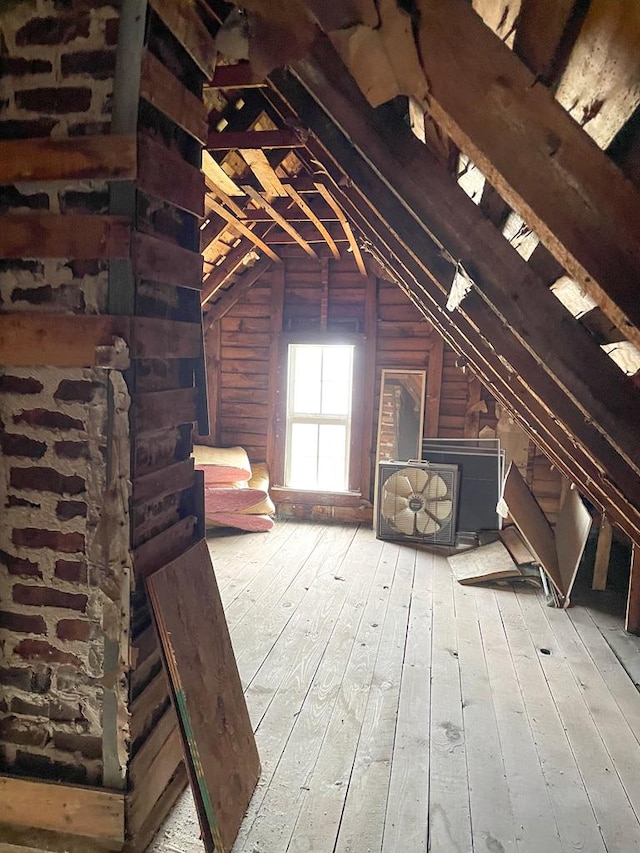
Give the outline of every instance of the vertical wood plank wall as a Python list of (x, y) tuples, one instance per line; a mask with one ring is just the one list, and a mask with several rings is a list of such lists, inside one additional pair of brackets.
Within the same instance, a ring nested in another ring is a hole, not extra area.
[[(272, 485), (278, 485), (278, 437), (269, 444), (269, 433), (282, 428), (270, 416), (278, 390), (282, 388), (285, 349), (280, 345), (278, 332), (319, 335), (322, 321), (322, 263), (308, 258), (294, 248), (282, 249), (283, 263), (272, 267), (222, 319), (213, 323), (205, 339), (210, 380), (215, 396), (211, 407), (218, 413), (209, 444), (243, 445), (253, 461), (267, 461), (273, 474)], [(425, 435), (452, 438), (474, 437), (485, 427), (496, 429), (495, 401), (488, 390), (479, 386), (462, 359), (443, 343), (434, 329), (397, 285), (378, 278), (375, 284), (375, 358), (368, 377), (374, 376), (374, 394), (367, 404), (368, 422), (363, 426), (362, 444), (368, 446), (367, 465), (363, 464), (360, 474), (362, 502), (355, 501), (350, 508), (334, 506), (332, 517), (327, 508), (331, 498), (315, 499), (316, 509), (285, 506), (276, 494), (279, 511), (303, 517), (366, 518), (362, 505), (371, 500), (381, 374), (383, 368), (423, 369), (427, 371), (427, 393)], [(352, 257), (338, 261), (328, 260), (329, 280), (327, 314), (327, 332), (364, 335), (367, 313), (367, 279), (361, 276)], [(536, 463), (528, 479), (541, 491), (545, 511), (554, 522), (560, 493), (560, 474), (534, 449)], [(274, 306), (272, 296), (274, 275), (284, 279), (281, 330), (273, 330)]]

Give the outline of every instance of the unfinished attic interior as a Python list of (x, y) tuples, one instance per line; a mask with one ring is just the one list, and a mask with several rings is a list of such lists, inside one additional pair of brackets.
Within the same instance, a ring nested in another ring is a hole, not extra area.
[(640, 6), (635, 0), (244, 0), (4, 0), (0, 16), (0, 853), (197, 853), (565, 853), (629, 853), (640, 847)]

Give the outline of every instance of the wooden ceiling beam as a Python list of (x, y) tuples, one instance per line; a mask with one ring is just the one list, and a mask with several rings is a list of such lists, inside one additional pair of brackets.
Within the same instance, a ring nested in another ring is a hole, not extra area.
[(228, 222), (238, 234), (247, 238), (258, 248), (274, 261), (279, 262), (280, 260), (276, 253), (268, 246), (260, 236), (249, 228), (224, 207), (218, 203), (210, 200), (209, 203), (213, 211)]
[(255, 246), (249, 238), (243, 237), (220, 261), (203, 279), (203, 287), (201, 293), (201, 303), (204, 307), (215, 294), (226, 282), (234, 273), (246, 257), (251, 251), (255, 251)]
[(257, 281), (272, 268), (272, 262), (266, 258), (260, 258), (253, 266), (248, 268), (239, 276), (236, 281), (208, 310), (205, 323), (205, 331), (216, 321), (222, 319), (240, 299), (244, 297)]
[[(294, 204), (292, 198), (276, 198), (270, 202), (275, 210), (291, 222), (306, 222), (311, 218)], [(316, 217), (322, 222), (331, 224), (339, 221), (334, 210), (321, 200), (309, 199), (309, 193), (304, 193), (307, 198), (306, 203)], [(263, 209), (256, 209), (252, 207), (246, 207), (242, 209), (244, 222), (256, 222), (271, 221), (270, 215)], [(291, 184), (288, 180), (283, 186), (287, 187)], [(314, 186), (314, 193), (318, 194)], [(300, 195), (296, 188), (296, 193)]]
[(289, 195), (299, 208), (309, 219), (324, 239), (329, 247), (335, 259), (340, 259), (340, 254), (338, 248), (334, 239), (325, 225), (323, 224), (309, 204), (305, 201), (291, 184), (287, 183), (284, 186)]
[(568, 37), (569, 23), (585, 10), (587, 4), (574, 0), (522, 0), (516, 24), (514, 51), (534, 74), (546, 85), (552, 85), (569, 52), (577, 35), (577, 26), (573, 31), (573, 37)]
[[(357, 197), (360, 206), (373, 221), (368, 236), (375, 243), (391, 243), (404, 259), (400, 275), (412, 277), (429, 306), (430, 317), (459, 351), (470, 352), (484, 381), (515, 411), (525, 412), (524, 420), (540, 445), (600, 505), (609, 505), (628, 534), (640, 535), (640, 488), (636, 472), (609, 444), (605, 436), (550, 373), (543, 358), (537, 358), (490, 307), (479, 292), (471, 292), (462, 304), (462, 311), (452, 317), (444, 308), (454, 266), (420, 221), (421, 206), (433, 199), (434, 206), (444, 206), (439, 215), (449, 215), (453, 180), (447, 177), (448, 188), (442, 197), (443, 185), (427, 185), (412, 170), (425, 148), (412, 139), (414, 155), (409, 155), (402, 135), (385, 146), (374, 113), (350, 87), (343, 93), (340, 86), (347, 83), (346, 75), (338, 73), (328, 91), (317, 87), (324, 76), (316, 66), (310, 74), (314, 98), (322, 102), (340, 127), (346, 126), (346, 139), (310, 98), (301, 99), (300, 88), (288, 75), (273, 75), (276, 85), (351, 180), (339, 192)], [(456, 217), (455, 230), (464, 224), (462, 233), (474, 234), (479, 255), (485, 254), (484, 242), (500, 246), (497, 276), (508, 283), (511, 278), (504, 266), (506, 251), (517, 269), (515, 292), (530, 273), (522, 260), (486, 222), (470, 200), (458, 201), (463, 192), (456, 188), (456, 207), (463, 205), (464, 223)], [(371, 132), (379, 144), (367, 146), (366, 163), (358, 153), (358, 131), (366, 128), (367, 139)], [(566, 314), (568, 322), (560, 325), (573, 333), (576, 323)], [(408, 203), (405, 197), (408, 182), (412, 187)], [(524, 298), (523, 309), (531, 304)], [(384, 151), (386, 164), (379, 159)], [(540, 292), (547, 290), (538, 283)]]
[(287, 219), (277, 212), (273, 206), (267, 201), (253, 188), (248, 185), (243, 188), (252, 201), (264, 209), (281, 228), (289, 234), (298, 245), (304, 250), (306, 254), (315, 259), (318, 257), (315, 251), (293, 226), (287, 220)]
[(516, 334), (587, 416), (595, 421), (616, 450), (627, 458), (636, 469), (640, 468), (640, 436), (637, 429), (637, 413), (640, 408), (640, 400), (621, 373), (600, 350), (593, 339), (565, 309), (532, 272), (528, 265), (509, 245), (422, 145), (403, 125), (386, 121), (384, 110), (372, 111), (343, 67), (328, 41), (317, 41), (312, 55), (294, 65), (295, 73), (362, 155), (375, 166), (389, 188), (421, 224), (425, 232), (447, 251), (456, 263), (460, 261), (476, 283), (476, 289), (491, 308)]
[[(463, 354), (473, 369), (492, 393), (512, 414), (554, 465), (571, 480), (580, 484), (583, 491), (598, 507), (608, 507), (612, 518), (633, 539), (640, 540), (640, 512), (624, 497), (624, 487), (628, 486), (627, 495), (638, 487), (637, 478), (626, 469), (623, 474), (623, 490), (613, 484), (610, 473), (605, 473), (595, 460), (610, 457), (610, 451), (605, 445), (602, 435), (578, 414), (574, 420), (580, 436), (570, 433), (550, 409), (555, 406), (563, 406), (561, 393), (541, 367), (525, 350), (513, 353), (513, 346), (504, 350), (510, 361), (517, 363), (522, 374), (505, 364), (505, 355), (497, 359), (491, 341), (500, 338), (499, 319), (488, 317), (483, 329), (491, 338), (477, 332), (476, 325), (458, 312), (454, 318), (445, 308), (446, 296), (433, 286), (432, 275), (441, 273), (441, 261), (433, 256), (425, 268), (425, 256), (418, 258), (403, 246), (397, 236), (399, 232), (411, 240), (413, 229), (418, 240), (423, 239), (411, 219), (398, 207), (393, 211), (394, 199), (387, 199), (392, 207), (382, 204), (386, 218), (391, 219), (398, 225), (398, 231), (389, 228), (356, 188), (350, 187), (339, 190), (353, 203), (350, 213), (380, 251), (385, 251), (385, 267), (391, 264), (395, 273), (409, 289), (409, 298), (456, 352)], [(532, 391), (522, 375), (531, 376), (538, 373), (536, 393)], [(583, 442), (600, 449), (602, 453), (585, 452)]]
[(593, 142), (510, 49), (485, 26), (465, 0), (421, 0), (417, 40), (424, 70), (429, 83), (431, 113), (459, 146), (473, 159), (509, 204), (523, 217), (569, 272), (631, 340), (640, 345), (640, 233), (637, 226), (640, 196), (603, 152)]
[(215, 191), (223, 193), (227, 196), (233, 196), (237, 197), (244, 196), (243, 192), (233, 180), (207, 151), (203, 149), (202, 156), (202, 168), (205, 178), (206, 185)]
[(250, 149), (240, 149), (240, 154), (247, 164), (267, 194), (270, 199), (278, 196), (283, 197), (288, 196), (280, 179), (271, 165), (263, 151)]
[(329, 206), (333, 208), (341, 224), (349, 243), (350, 249), (354, 256), (359, 271), (364, 277), (368, 274), (360, 248), (354, 233), (349, 222), (339, 204), (326, 186), (321, 182), (316, 182), (315, 186)]
[(221, 66), (221, 65), (216, 66), (213, 76), (210, 82), (205, 84), (204, 88), (227, 90), (253, 88), (258, 88), (266, 86), (266, 81), (257, 76), (248, 62), (241, 62), (237, 64)]
[(206, 147), (208, 151), (225, 151), (245, 149), (250, 150), (294, 149), (304, 147), (305, 143), (293, 130), (285, 128), (277, 130), (222, 131), (209, 131)]

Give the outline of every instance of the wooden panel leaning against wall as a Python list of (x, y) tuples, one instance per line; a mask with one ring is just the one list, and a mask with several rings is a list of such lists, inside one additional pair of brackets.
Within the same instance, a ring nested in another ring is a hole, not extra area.
[[(206, 334), (207, 365), (216, 399), (211, 401), (212, 410), (218, 412), (209, 442), (224, 444), (244, 443), (252, 461), (268, 461), (272, 475), (273, 493), (280, 516), (370, 522), (381, 369), (386, 368), (426, 369), (428, 378), (425, 426), (425, 435), (456, 438), (475, 437), (483, 430), (495, 431), (497, 420), (495, 401), (468, 371), (464, 363), (442, 340), (397, 285), (379, 278), (370, 289), (351, 258), (340, 261), (329, 260), (329, 286), (326, 313), (326, 332), (361, 335), (374, 344), (362, 369), (364, 378), (355, 380), (370, 390), (360, 427), (354, 437), (354, 447), (365, 448), (357, 481), (351, 484), (355, 494), (339, 495), (283, 491), (284, 418), (286, 375), (286, 346), (282, 346), (282, 337), (318, 340), (322, 332), (322, 263), (305, 257), (301, 250), (287, 249), (283, 267), (284, 284), (282, 303), (274, 307), (274, 277), (281, 274), (272, 267), (220, 320), (213, 323)], [(365, 329), (368, 298), (373, 298), (373, 328)], [(274, 317), (282, 318), (281, 326), (273, 330)], [(550, 502), (547, 508), (553, 514), (557, 508)]]

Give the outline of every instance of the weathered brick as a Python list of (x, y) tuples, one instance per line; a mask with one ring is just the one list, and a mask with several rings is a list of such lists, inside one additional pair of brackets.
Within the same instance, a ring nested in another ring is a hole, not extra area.
[(25, 558), (15, 556), (4, 551), (0, 550), (0, 564), (6, 568), (9, 574), (15, 575), (32, 576), (42, 577), (38, 562)]
[(40, 716), (49, 717), (49, 702), (37, 703), (25, 700), (19, 697), (13, 697), (10, 706), (11, 711), (19, 715), (36, 717)]
[(53, 69), (51, 61), (41, 59), (28, 59), (21, 57), (4, 57), (0, 59), (0, 66), (2, 69), (2, 73), (16, 77), (24, 76), (43, 73), (50, 73)]
[(80, 112), (85, 112), (90, 108), (92, 92), (88, 87), (45, 87), (37, 89), (16, 90), (14, 95), (16, 106), (22, 109), (45, 114), (62, 114)]
[(60, 559), (56, 561), (54, 572), (55, 576), (63, 580), (71, 582), (86, 583), (87, 579), (87, 569), (85, 561), (72, 561)]
[(96, 388), (96, 384), (87, 380), (62, 380), (54, 393), (54, 399), (67, 402), (83, 402), (88, 403), (93, 399)]
[(84, 430), (85, 426), (82, 420), (78, 419), (57, 411), (51, 411), (37, 407), (36, 409), (24, 410), (20, 413), (13, 416), (13, 423), (16, 424), (24, 423), (34, 427), (42, 427), (57, 430)]
[(87, 514), (87, 504), (81, 501), (58, 501), (56, 508), (56, 514), (59, 519), (65, 521), (78, 517), (82, 517), (86, 518)]
[(4, 771), (9, 770), (13, 773), (22, 776), (48, 780), (71, 784), (85, 784), (89, 778), (87, 768), (77, 763), (69, 764), (59, 761), (55, 761), (46, 756), (26, 752), (17, 749), (15, 760), (10, 763), (5, 762)]
[(11, 291), (11, 299), (12, 303), (24, 301), (34, 305), (41, 305), (53, 301), (54, 291), (50, 284), (37, 287), (27, 288), (16, 287)]
[(111, 126), (110, 121), (99, 122), (97, 121), (89, 121), (87, 122), (81, 122), (73, 123), (68, 125), (68, 132), (70, 137), (76, 137), (102, 135), (109, 135)]
[(56, 441), (53, 449), (58, 457), (70, 459), (78, 459), (82, 458), (86, 459), (90, 458), (90, 451), (88, 442), (60, 441)]
[(50, 734), (44, 725), (27, 720), (20, 719), (13, 715), (9, 715), (0, 721), (0, 740), (11, 743), (42, 748), (46, 745), (50, 738)]
[(36, 394), (42, 391), (44, 387), (40, 381), (32, 377), (21, 377), (5, 374), (0, 377), (0, 393), (31, 394)]
[(45, 694), (50, 690), (52, 671), (49, 666), (33, 666), (0, 668), (0, 684), (19, 689), (28, 692), (39, 694)]
[(115, 46), (118, 40), (119, 24), (119, 18), (111, 18), (105, 21), (105, 43), (109, 46)]
[(8, 433), (0, 431), (0, 446), (4, 455), (6, 456), (25, 457), (35, 459), (39, 459), (43, 457), (46, 452), (47, 447), (45, 442), (35, 440), (23, 435)]
[(53, 741), (55, 748), (64, 751), (78, 753), (88, 759), (102, 759), (102, 740), (98, 737), (67, 732), (62, 732), (56, 731), (53, 735)]
[(58, 119), (40, 117), (41, 118), (29, 120), (10, 120), (0, 121), (0, 138), (5, 139), (25, 139), (35, 137), (45, 137), (50, 135), (52, 130), (58, 123)]
[[(41, 261), (25, 259), (2, 259), (0, 262), (0, 272), (26, 271), (36, 275), (44, 274), (44, 267)], [(2, 138), (1, 131), (0, 129), (0, 138)]]
[(63, 76), (78, 74), (87, 74), (96, 79), (103, 80), (113, 77), (115, 70), (115, 52), (110, 50), (94, 50), (90, 51), (80, 51), (63, 54), (61, 58), (61, 68)]
[(38, 615), (18, 613), (2, 610), (0, 613), (0, 628), (20, 633), (31, 633), (35, 634), (46, 635), (47, 631), (46, 624), (43, 618)]
[(49, 606), (75, 610), (81, 612), (85, 610), (88, 599), (86, 595), (77, 593), (69, 593), (43, 586), (27, 585), (15, 583), (13, 590), (13, 601), (20, 604), (35, 606)]
[(76, 475), (65, 475), (54, 469), (46, 467), (12, 467), (10, 473), (10, 484), (13, 488), (22, 489), (29, 489), (52, 492), (61, 495), (65, 494), (74, 495), (83, 493), (87, 488), (84, 479)]
[(6, 507), (23, 507), (35, 509), (41, 509), (41, 504), (28, 500), (24, 498), (13, 495), (9, 495), (5, 504)]
[(63, 722), (67, 721), (76, 723), (85, 726), (89, 724), (78, 703), (68, 703), (56, 700), (52, 700), (49, 704), (49, 710), (48, 715), (51, 720)]
[(36, 287), (15, 287), (11, 292), (11, 299), (13, 303), (24, 301), (34, 305), (47, 304), (78, 313), (83, 313), (86, 306), (83, 290), (76, 284), (64, 285), (54, 288), (49, 285), (44, 285)]
[(15, 696), (11, 699), (10, 708), (12, 713), (23, 716), (38, 717), (45, 717), (56, 722), (71, 722), (86, 727), (87, 721), (83, 714), (79, 703), (65, 702), (58, 700), (46, 700), (42, 702), (37, 702), (26, 700), (21, 697)]
[(27, 208), (33, 210), (49, 210), (49, 196), (42, 192), (29, 194), (20, 192), (17, 187), (10, 185), (0, 186), (0, 212), (3, 213), (16, 208)]
[(57, 623), (56, 630), (56, 636), (62, 640), (70, 640), (87, 641), (92, 637), (93, 631), (92, 623), (87, 621), (72, 619), (62, 619)]
[(33, 18), (16, 32), (16, 46), (37, 45), (61, 45), (66, 44), (78, 38), (85, 38), (89, 36), (90, 24), (90, 19), (88, 15), (71, 15), (41, 18)]
[(77, 533), (63, 533), (59, 531), (53, 531), (34, 528), (22, 528), (12, 530), (12, 542), (18, 546), (37, 548), (45, 548), (64, 553), (74, 553), (83, 551), (85, 546), (85, 538), (83, 534)]
[(46, 641), (33, 639), (25, 639), (20, 641), (14, 649), (14, 653), (28, 660), (35, 659), (49, 663), (51, 662), (65, 664), (71, 664), (78, 667), (81, 667), (81, 661), (77, 656), (67, 652), (63, 652)]

